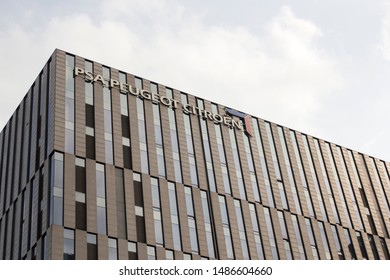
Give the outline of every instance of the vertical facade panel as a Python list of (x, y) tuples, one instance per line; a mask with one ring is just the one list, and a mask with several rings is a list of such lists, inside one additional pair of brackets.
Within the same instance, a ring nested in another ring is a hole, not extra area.
[[(75, 78), (75, 94), (74, 98), (75, 102), (74, 107), (75, 105), (75, 153), (77, 156), (85, 158), (86, 156), (86, 124), (85, 120), (86, 116), (85, 107), (85, 83), (84, 79), (80, 78)], [(84, 69), (85, 60), (79, 57), (76, 57), (75, 62), (75, 66)]]
[(7, 125), (3, 131), (3, 135), (2, 140), (3, 140), (2, 147), (2, 163), (0, 173), (1, 171), (0, 190), (0, 216), (4, 215), (5, 211), (6, 195), (6, 181), (7, 175), (6, 177), (8, 162), (8, 155), (9, 137), (10, 125)]
[(106, 176), (106, 198), (107, 202), (106, 203), (107, 219), (107, 223), (108, 235), (112, 237), (118, 237), (117, 224), (117, 214), (116, 195), (115, 168), (111, 165), (106, 164), (105, 174)]
[(275, 168), (274, 164), (272, 160), (271, 149), (269, 141), (269, 137), (267, 137), (267, 133), (265, 125), (266, 125), (264, 121), (263, 120), (259, 120), (259, 126), (262, 137), (263, 144), (263, 148), (267, 165), (270, 182), (273, 195), (275, 203), (275, 207), (279, 209), (283, 209), (279, 189), (278, 191), (278, 186), (275, 172)]
[(87, 210), (86, 208), (87, 214), (87, 232), (97, 233), (97, 215), (96, 182), (96, 162), (92, 160), (87, 159), (85, 163), (86, 169), (86, 198)]
[(76, 243), (75, 250), (75, 254), (76, 260), (87, 260), (87, 233), (84, 231), (79, 230), (75, 230), (75, 245)]
[(17, 115), (18, 114), (14, 113), (11, 119), (12, 121), (12, 125), (10, 131), (10, 141), (8, 151), (8, 158), (7, 163), (8, 167), (6, 177), (6, 183), (5, 187), (6, 189), (5, 206), (4, 204), (5, 210), (9, 208), (12, 202), (13, 198), (13, 181), (12, 183), (13, 177), (13, 170), (16, 163), (15, 158), (15, 143), (17, 119)]
[[(22, 160), (21, 158), (22, 154), (22, 145), (23, 137), (22, 133), (23, 131), (23, 110), (24, 112), (23, 102), (18, 106), (17, 113), (17, 121), (18, 123), (16, 128), (15, 149), (14, 161), (13, 170), (13, 185), (12, 187), (13, 191), (13, 195), (12, 200), (15, 201), (15, 199), (21, 194), (19, 194), (21, 189), (20, 178), (20, 168)], [(0, 145), (0, 150), (1, 148), (1, 143)]]
[(57, 51), (55, 56), (56, 60), (55, 63), (55, 71), (53, 74), (55, 79), (53, 85), (55, 87), (54, 98), (54, 109), (53, 113), (54, 121), (53, 146), (54, 150), (61, 151), (65, 151), (65, 86), (66, 56), (65, 52)]
[[(95, 119), (95, 137), (96, 161), (99, 162), (104, 163), (106, 159), (105, 158), (105, 151), (104, 128), (104, 115), (103, 92), (103, 87), (101, 83), (94, 83), (94, 93), (95, 99), (94, 97)], [(98, 63), (94, 63), (93, 66), (94, 73), (98, 75), (102, 75), (102, 65)]]
[[(204, 159), (204, 152), (202, 142), (202, 135), (200, 126), (199, 121), (201, 117), (196, 115), (190, 115), (192, 136), (195, 153), (195, 158), (197, 170), (199, 188), (207, 190), (208, 189), (206, 169), (206, 165)], [(188, 95), (188, 104), (196, 106), (196, 99), (194, 96)]]
[(136, 231), (135, 210), (134, 205), (135, 207), (134, 196), (133, 175), (132, 171), (128, 170), (129, 169), (124, 169), (124, 181), (125, 199), (127, 230), (127, 239), (136, 242), (137, 240)]
[[(188, 154), (186, 141), (186, 137), (184, 123), (183, 111), (181, 110), (175, 110), (177, 133), (178, 142), (180, 154), (180, 160), (182, 172), (183, 184), (187, 185), (191, 185), (192, 184), (191, 180), (189, 163), (188, 160)], [(177, 100), (181, 100), (181, 96), (179, 91), (175, 90), (173, 90), (173, 99)]]
[[(113, 134), (114, 156), (114, 160), (115, 166), (119, 167), (123, 167), (123, 160), (122, 137), (121, 125), (120, 96), (120, 91), (116, 88), (111, 88), (112, 98), (112, 120)], [(111, 68), (111, 79), (119, 80), (119, 72), (116, 70)]]
[(64, 226), (70, 228), (75, 228), (75, 223), (76, 225), (75, 219), (76, 215), (75, 211), (76, 207), (75, 202), (75, 184), (76, 180), (75, 167), (75, 157), (76, 156), (64, 153), (64, 158)]

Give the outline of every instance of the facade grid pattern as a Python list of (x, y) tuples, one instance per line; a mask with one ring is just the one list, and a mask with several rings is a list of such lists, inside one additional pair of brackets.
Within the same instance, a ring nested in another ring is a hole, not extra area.
[(326, 260), (371, 259), (390, 259), (390, 163), (256, 117), (246, 115), (223, 106), (60, 50), (56, 49), (0, 134), (0, 259), (258, 259), (313, 259)]

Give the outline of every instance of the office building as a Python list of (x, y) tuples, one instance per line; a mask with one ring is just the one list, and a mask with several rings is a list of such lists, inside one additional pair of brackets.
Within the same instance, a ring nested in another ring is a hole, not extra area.
[(0, 134), (0, 259), (301, 259), (389, 259), (390, 238), (389, 177), (390, 163), (241, 112), (244, 108), (230, 108), (60, 50), (55, 50)]

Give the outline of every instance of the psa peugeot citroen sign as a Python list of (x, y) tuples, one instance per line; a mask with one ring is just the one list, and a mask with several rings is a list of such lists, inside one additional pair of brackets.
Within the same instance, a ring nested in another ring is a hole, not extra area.
[(79, 76), (83, 77), (85, 81), (92, 83), (98, 82), (102, 84), (103, 86), (111, 88), (117, 88), (122, 93), (135, 96), (142, 99), (151, 101), (156, 104), (159, 104), (176, 109), (180, 108), (184, 113), (196, 115), (212, 121), (216, 124), (223, 124), (233, 129), (238, 129), (243, 131), (252, 137), (251, 117), (240, 112), (226, 107), (225, 115), (216, 114), (189, 104), (184, 104), (177, 100), (141, 89), (132, 86), (126, 83), (123, 83), (115, 79), (106, 79), (101, 75), (90, 72), (78, 67), (74, 67), (74, 73), (75, 77)]

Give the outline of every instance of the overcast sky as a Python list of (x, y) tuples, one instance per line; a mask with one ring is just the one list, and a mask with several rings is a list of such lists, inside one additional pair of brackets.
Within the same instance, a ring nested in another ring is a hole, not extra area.
[(174, 88), (245, 112), (250, 114), (390, 162), (390, 1), (380, 0), (341, 1), (297, 0), (284, 1), (272, 0), (223, 1), (175, 0), (144, 0), (28, 1), (2, 0), (0, 12), (0, 82), (1, 86), (0, 123), (1, 130), (24, 96), (55, 48), (61, 49)]

